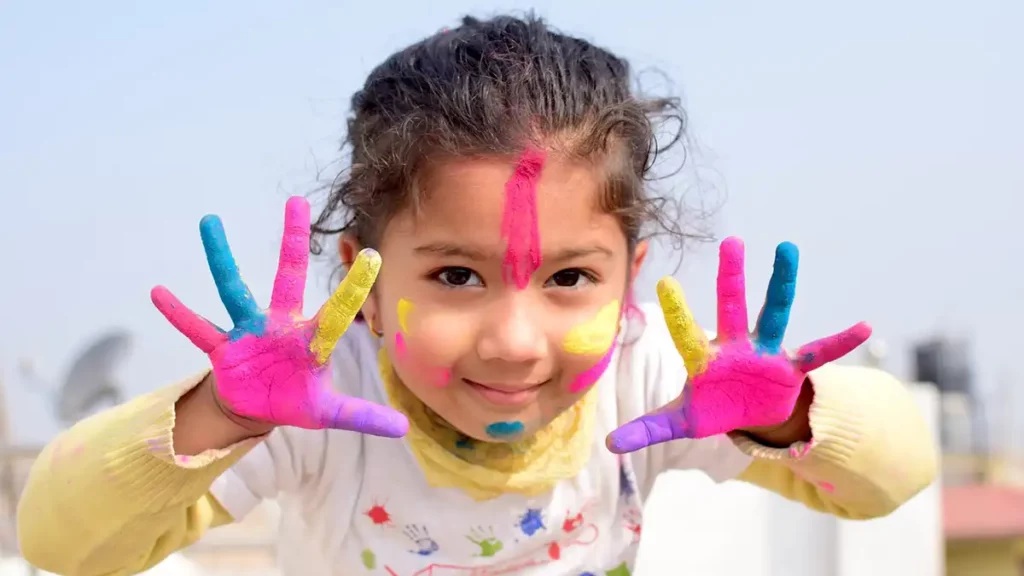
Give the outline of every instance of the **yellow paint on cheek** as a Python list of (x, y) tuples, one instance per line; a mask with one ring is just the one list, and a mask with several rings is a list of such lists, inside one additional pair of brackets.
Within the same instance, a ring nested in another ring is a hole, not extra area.
[(579, 355), (597, 355), (604, 354), (611, 347), (617, 331), (619, 318), (619, 302), (615, 300), (605, 306), (591, 319), (572, 328), (563, 339), (562, 346), (566, 352)]
[(408, 317), (413, 308), (413, 304), (408, 300), (403, 298), (398, 301), (397, 308), (397, 315), (400, 328), (403, 333), (408, 333)]

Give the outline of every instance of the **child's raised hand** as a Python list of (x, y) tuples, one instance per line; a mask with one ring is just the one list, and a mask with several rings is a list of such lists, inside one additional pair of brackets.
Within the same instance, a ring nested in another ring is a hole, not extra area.
[(807, 373), (827, 363), (845, 356), (869, 338), (872, 329), (865, 323), (860, 323), (840, 333), (807, 344), (791, 355), (781, 347), (795, 293), (798, 258), (797, 246), (789, 243), (779, 244), (765, 303), (754, 334), (749, 334), (745, 290), (743, 242), (737, 238), (728, 238), (720, 245), (720, 260), (717, 284), (718, 302), (718, 331), (714, 342), (709, 343), (687, 307), (679, 283), (670, 277), (662, 278), (657, 287), (661, 307), (676, 348), (683, 358), (689, 377), (681, 396), (668, 405), (619, 427), (609, 435), (607, 443), (611, 452), (626, 453), (673, 439), (706, 437), (732, 431), (779, 425), (787, 421), (793, 411)]
[(243, 280), (230, 250), (220, 218), (210, 215), (201, 220), (200, 231), (208, 262), (221, 299), (235, 325), (228, 333), (188, 309), (163, 286), (152, 290), (152, 302), (176, 329), (210, 357), (216, 382), (216, 392), (221, 403), (234, 414), (263, 423), (313, 429), (333, 428), (389, 437), (402, 437), (409, 427), (406, 417), (393, 409), (335, 392), (331, 385), (330, 356), (338, 339), (349, 326), (369, 293), (381, 264), (379, 253), (371, 249), (363, 250), (334, 294), (311, 320), (301, 316), (308, 261), (310, 229), (310, 206), (304, 198), (292, 196), (287, 203), (280, 259), (269, 308), (261, 311)]

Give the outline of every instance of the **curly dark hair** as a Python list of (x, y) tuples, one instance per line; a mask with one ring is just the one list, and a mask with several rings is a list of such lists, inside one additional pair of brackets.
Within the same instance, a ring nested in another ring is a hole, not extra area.
[[(689, 235), (669, 208), (673, 200), (653, 194), (648, 185), (656, 156), (683, 140), (686, 117), (678, 98), (645, 98), (631, 90), (630, 63), (584, 40), (556, 32), (541, 19), (531, 14), (522, 18), (501, 16), (486, 20), (464, 17), (459, 27), (437, 33), (394, 54), (371, 72), (361, 90), (353, 94), (343, 149), (350, 148), (351, 166), (331, 183), (325, 208), (312, 226), (311, 252), (320, 255), (325, 237), (343, 232), (353, 234), (363, 246), (376, 247), (388, 220), (399, 211), (423, 201), (416, 179), (420, 170), (429, 160), (445, 157), (518, 154), (531, 145), (592, 162), (604, 172), (602, 208), (618, 216), (631, 248), (641, 239), (662, 231), (680, 242)], [(676, 127), (664, 145), (658, 146), (657, 128), (668, 124)]]

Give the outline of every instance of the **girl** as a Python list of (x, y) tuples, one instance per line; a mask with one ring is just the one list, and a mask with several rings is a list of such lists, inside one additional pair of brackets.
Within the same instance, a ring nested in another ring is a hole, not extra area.
[[(739, 478), (844, 518), (869, 518), (888, 514), (932, 481), (936, 471), (932, 444), (924, 424), (898, 381), (876, 370), (826, 365), (862, 343), (870, 333), (864, 324), (788, 353), (781, 345), (795, 289), (797, 248), (783, 243), (754, 334), (748, 333), (742, 242), (732, 238), (720, 245), (718, 336), (710, 343), (696, 326), (673, 279), (659, 283), (660, 308), (630, 306), (631, 286), (647, 254), (647, 225), (670, 220), (643, 186), (654, 155), (653, 119), (679, 112), (673, 100), (646, 100), (630, 92), (628, 63), (586, 42), (551, 31), (538, 19), (499, 18), (464, 23), (400, 51), (374, 70), (353, 100), (347, 138), (353, 152), (351, 170), (333, 189), (326, 209), (311, 226), (308, 203), (297, 197), (287, 203), (279, 270), (268, 309), (260, 310), (240, 277), (218, 218), (205, 217), (200, 228), (211, 272), (235, 327), (225, 332), (189, 311), (163, 288), (153, 289), (153, 302), (169, 321), (209, 357), (211, 369), (81, 422), (55, 439), (36, 461), (18, 510), (19, 542), (28, 561), (53, 573), (82, 576), (138, 573), (200, 537), (206, 530), (241, 518), (264, 498), (278, 498), (282, 509), (280, 560), (285, 575), (630, 574), (639, 541), (643, 501), (661, 471), (700, 468), (717, 481)], [(336, 292), (313, 319), (300, 318), (311, 228), (317, 242), (340, 231), (337, 247), (348, 273)]]

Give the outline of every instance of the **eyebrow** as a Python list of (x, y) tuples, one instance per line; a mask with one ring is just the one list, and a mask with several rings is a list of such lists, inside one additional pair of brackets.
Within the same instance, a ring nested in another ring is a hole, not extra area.
[[(414, 250), (417, 254), (421, 254), (450, 257), (459, 257), (479, 262), (501, 258), (505, 255), (481, 249), (449, 243), (440, 242), (418, 246)], [(563, 262), (593, 255), (599, 255), (605, 258), (613, 257), (612, 251), (602, 246), (592, 246), (588, 247), (571, 247), (562, 249), (550, 254), (543, 255), (543, 261), (552, 262)]]

